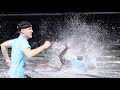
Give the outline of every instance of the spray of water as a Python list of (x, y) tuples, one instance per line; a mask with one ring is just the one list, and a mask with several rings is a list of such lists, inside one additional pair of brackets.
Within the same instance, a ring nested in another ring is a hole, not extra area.
[(60, 67), (61, 63), (58, 56), (59, 56), (60, 52), (65, 48), (65, 43), (70, 43), (71, 45), (71, 47), (67, 52), (65, 56), (66, 59), (72, 59), (73, 57), (77, 57), (78, 55), (82, 55), (89, 66), (97, 66), (96, 63), (96, 57), (101, 56), (101, 55), (103, 52), (103, 48), (102, 44), (99, 39), (104, 37), (101, 36), (106, 36), (106, 31), (100, 24), (100, 23), (95, 22), (90, 24), (86, 21), (85, 17), (84, 17), (79, 14), (75, 15), (67, 16), (65, 16), (65, 25), (62, 27), (58, 28), (60, 32), (59, 31), (58, 41), (56, 42), (52, 42), (53, 44), (51, 48), (47, 51), (46, 55), (49, 61), (50, 61), (49, 63)]

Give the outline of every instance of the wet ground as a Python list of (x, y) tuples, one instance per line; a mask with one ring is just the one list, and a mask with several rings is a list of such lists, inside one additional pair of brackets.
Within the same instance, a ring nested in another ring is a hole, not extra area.
[[(26, 70), (26, 74), (34, 78), (120, 78), (120, 57), (105, 56), (103, 57), (97, 57), (97, 63), (98, 67), (96, 69), (92, 70), (72, 70), (70, 69), (58, 71), (59, 70), (49, 68), (45, 68), (41, 67), (41, 64), (48, 63), (48, 61), (42, 56), (43, 57), (39, 56), (38, 56), (36, 57), (35, 57), (30, 60), (29, 59), (26, 66), (27, 72)], [(7, 73), (9, 66), (8, 67), (2, 58), (2, 55), (0, 55), (0, 78), (8, 78)]]

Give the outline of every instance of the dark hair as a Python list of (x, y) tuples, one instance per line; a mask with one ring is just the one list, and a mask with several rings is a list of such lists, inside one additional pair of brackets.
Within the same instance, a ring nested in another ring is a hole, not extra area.
[(22, 29), (28, 28), (33, 26), (32, 25), (30, 22), (26, 21), (20, 21), (22, 22), (18, 23), (17, 28), (19, 31)]
[(83, 57), (82, 56), (78, 56), (77, 59), (81, 61), (83, 60)]

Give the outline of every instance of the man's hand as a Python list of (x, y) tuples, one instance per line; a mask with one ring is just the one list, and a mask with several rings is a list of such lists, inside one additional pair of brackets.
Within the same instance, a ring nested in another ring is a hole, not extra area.
[(69, 49), (70, 47), (70, 43), (66, 43), (65, 46), (65, 47)]
[(50, 41), (45, 41), (45, 43), (43, 45), (45, 49), (49, 48), (51, 45)]
[(6, 63), (9, 67), (11, 63), (11, 60), (7, 59), (6, 62)]

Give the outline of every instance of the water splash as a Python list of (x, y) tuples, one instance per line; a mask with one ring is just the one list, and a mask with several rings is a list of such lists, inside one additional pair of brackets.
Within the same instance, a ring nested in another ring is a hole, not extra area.
[(62, 27), (58, 28), (60, 32), (59, 31), (58, 39), (57, 37), (58, 41), (56, 42), (52, 42), (53, 44), (51, 48), (47, 51), (47, 57), (50, 62), (50, 64), (57, 65), (55, 66), (59, 66), (61, 65), (58, 55), (59, 57), (60, 52), (66, 47), (64, 47), (65, 43), (69, 43), (71, 44), (71, 48), (68, 51), (65, 57), (69, 60), (70, 59), (74, 57), (77, 57), (78, 55), (82, 55), (89, 66), (97, 66), (96, 63), (96, 57), (101, 56), (103, 52), (103, 43), (98, 39), (103, 38), (101, 39), (105, 38), (102, 36), (106, 36), (107, 38), (107, 33), (104, 27), (103, 28), (99, 22), (95, 22), (89, 23), (88, 22), (84, 16), (79, 14), (76, 15), (77, 14), (69, 16), (66, 15), (65, 18), (65, 25)]

